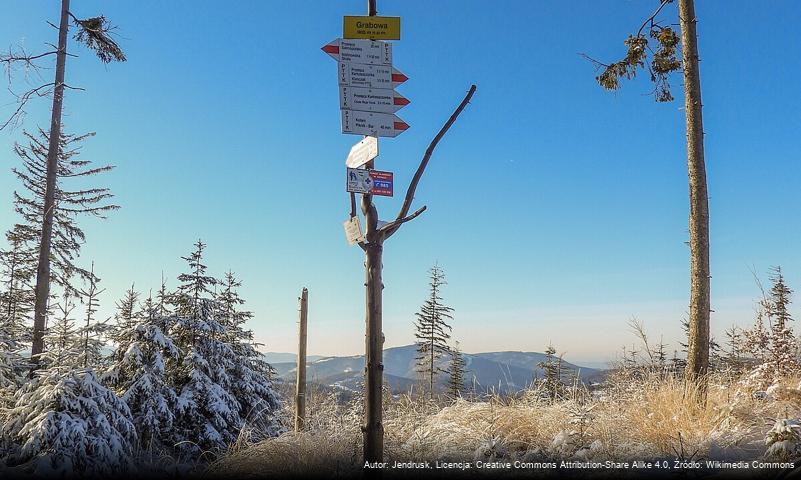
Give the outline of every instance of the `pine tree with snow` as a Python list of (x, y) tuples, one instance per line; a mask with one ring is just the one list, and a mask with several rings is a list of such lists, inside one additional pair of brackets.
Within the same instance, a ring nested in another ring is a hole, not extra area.
[(246, 422), (251, 441), (279, 434), (280, 427), (275, 416), (280, 404), (279, 399), (274, 391), (271, 378), (274, 373), (272, 366), (264, 360), (253, 337), (253, 332), (244, 328), (244, 324), (254, 316), (252, 312), (241, 309), (245, 302), (239, 295), (238, 290), (241, 284), (232, 271), (228, 271), (223, 279), (217, 283), (222, 287), (216, 298), (218, 309), (218, 319), (224, 330), (223, 337), (233, 350), (233, 363), (231, 373), (231, 392), (240, 404), (239, 416)]
[(150, 295), (145, 301), (143, 308), (143, 317), (139, 324), (123, 323), (116, 334), (118, 349), (113, 356), (115, 362), (103, 376), (103, 381), (117, 392), (130, 409), (132, 421), (138, 434), (141, 446), (145, 451), (153, 453), (170, 450), (177, 441), (173, 432), (177, 399), (175, 388), (171, 385), (167, 372), (168, 364), (177, 362), (180, 352), (168, 334), (173, 322), (172, 318), (161, 315), (158, 307)]
[(464, 388), (465, 372), (465, 361), (459, 346), (459, 342), (456, 342), (454, 348), (451, 349), (451, 359), (449, 367), (448, 394), (451, 399), (456, 399), (460, 398)]
[(31, 334), (28, 324), (33, 309), (34, 299), (33, 284), (36, 267), (36, 251), (26, 244), (24, 237), (17, 231), (19, 226), (6, 233), (8, 249), (0, 251), (0, 263), (2, 278), (2, 285), (0, 291), (0, 322), (7, 331), (13, 341), (18, 344), (30, 342)]
[(12, 406), (5, 412), (0, 430), (3, 443), (11, 452), (6, 461), (13, 466), (20, 465), (37, 476), (105, 475), (122, 472), (130, 467), (131, 456), (137, 439), (129, 408), (115, 393), (100, 382), (91, 368), (83, 368), (85, 342), (80, 330), (76, 329), (73, 314), (75, 304), (69, 290), (64, 290), (62, 299), (55, 307), (56, 319), (45, 335), (46, 348), (40, 359), (40, 368), (34, 377), (15, 393)]
[(4, 408), (21, 382), (19, 366), (23, 362), (18, 352), (18, 346), (12, 335), (5, 326), (0, 325), (0, 409)]
[(180, 284), (170, 298), (175, 314), (175, 320), (170, 333), (182, 355), (170, 373), (177, 392), (176, 434), (184, 451), (193, 455), (205, 450), (216, 451), (224, 448), (235, 440), (243, 424), (240, 414), (242, 407), (231, 392), (233, 381), (230, 374), (235, 366), (235, 354), (232, 347), (226, 340), (226, 330), (214, 315), (219, 311), (210, 288), (218, 282), (206, 273), (206, 266), (202, 263), (205, 244), (198, 240), (193, 252), (183, 259), (188, 261), (190, 272), (179, 275)]
[(440, 374), (448, 372), (439, 365), (441, 359), (450, 353), (450, 349), (447, 344), (452, 328), (447, 322), (452, 319), (453, 308), (445, 305), (440, 295), (441, 287), (446, 284), (444, 272), (436, 263), (430, 270), (429, 295), (418, 313), (416, 313), (415, 332), (417, 351), (415, 369), (425, 384), (432, 399), (434, 395), (435, 379)]
[(788, 310), (791, 299), (792, 291), (786, 284), (780, 267), (775, 267), (772, 273), (771, 280), (773, 284), (769, 294), (768, 315), (771, 322), (770, 335), (769, 360), (776, 377), (788, 376), (797, 372), (800, 366), (797, 355), (798, 351), (797, 343), (790, 323), (793, 319)]
[(79, 475), (110, 475), (124, 472), (131, 467), (131, 457), (136, 440), (136, 435), (127, 405), (99, 382), (92, 370), (75, 369), (67, 370), (51, 368), (38, 370), (36, 377), (16, 392), (13, 406), (5, 412), (0, 429), (2, 441), (11, 451), (5, 462), (10, 466), (21, 466), (38, 477), (69, 477)]

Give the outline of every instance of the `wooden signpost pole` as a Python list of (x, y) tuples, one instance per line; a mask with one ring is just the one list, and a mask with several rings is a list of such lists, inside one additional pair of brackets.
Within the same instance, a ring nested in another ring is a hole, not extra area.
[(306, 414), (306, 393), (307, 333), (308, 290), (304, 287), (299, 301), (300, 305), (299, 312), (299, 341), (297, 361), (296, 402), (294, 428), (297, 433), (304, 429)]
[[(365, 306), (366, 310), (364, 411), (363, 438), (363, 459), (368, 465), (383, 461), (383, 442), (384, 432), (382, 420), (383, 350), (384, 337), (382, 331), (382, 258), (384, 241), (392, 235), (405, 223), (414, 219), (426, 210), (425, 206), (409, 214), (415, 191), (436, 146), (469, 102), (476, 90), (476, 86), (472, 85), (463, 100), (429, 145), (407, 190), (401, 210), (393, 221), (379, 223), (378, 213), (371, 193), (363, 193), (361, 199), (361, 210), (365, 220), (365, 233), (362, 238), (355, 230), (347, 234), (349, 242), (358, 244), (365, 252)], [(376, 131), (357, 131), (374, 137), (385, 136), (395, 137), (409, 126), (397, 118), (388, 126), (376, 126)], [(326, 53), (343, 63), (344, 52), (340, 52), (341, 39), (322, 47)], [(355, 194), (350, 192), (350, 219), (357, 216)], [(368, 16), (377, 16), (376, 0), (368, 0)], [(346, 124), (343, 112), (343, 133), (358, 133), (351, 126)], [(372, 158), (364, 165), (367, 170), (375, 170)], [(380, 475), (381, 469), (369, 469), (373, 474)], [(360, 48), (369, 49), (373, 44), (363, 44)], [(408, 80), (404, 75), (396, 81), (401, 82)], [(381, 114), (369, 113), (374, 120)], [(354, 55), (352, 46), (348, 55)]]

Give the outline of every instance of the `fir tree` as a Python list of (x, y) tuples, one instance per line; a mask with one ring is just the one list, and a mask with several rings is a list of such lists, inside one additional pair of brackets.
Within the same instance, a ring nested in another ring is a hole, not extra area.
[(769, 300), (767, 306), (768, 315), (771, 322), (770, 335), (769, 360), (777, 377), (788, 376), (796, 372), (799, 367), (797, 355), (797, 344), (790, 324), (793, 320), (788, 310), (791, 299), (792, 291), (786, 284), (780, 267), (775, 267), (772, 272), (771, 279), (773, 284), (769, 294)]
[(12, 452), (5, 460), (10, 466), (23, 465), (36, 476), (46, 478), (69, 477), (79, 475), (107, 475), (118, 474), (129, 468), (136, 436), (128, 408), (114, 393), (99, 382), (92, 370), (71, 369), (64, 371), (53, 368), (38, 371), (36, 376), (15, 393), (13, 406), (3, 415), (0, 433), (4, 444), (12, 446)]
[(440, 296), (440, 288), (446, 284), (443, 270), (436, 263), (430, 270), (429, 297), (416, 315), (417, 319), (415, 323), (416, 330), (415, 334), (417, 347), (416, 364), (416, 371), (425, 382), (431, 398), (433, 398), (435, 387), (435, 380), (438, 374), (448, 372), (438, 364), (442, 357), (451, 353), (447, 343), (450, 336), (451, 326), (446, 322), (453, 319), (451, 314), (453, 308), (445, 305)]
[(30, 342), (30, 330), (27, 323), (33, 310), (34, 296), (32, 282), (35, 274), (36, 264), (36, 252), (25, 241), (23, 236), (17, 230), (10, 230), (6, 235), (8, 246), (7, 250), (0, 251), (0, 267), (2, 267), (2, 286), (0, 292), (0, 320), (12, 340), (17, 344)]
[(541, 383), (550, 400), (555, 400), (562, 391), (564, 386), (562, 380), (561, 356), (557, 358), (555, 347), (550, 343), (544, 352), (546, 356), (545, 360), (536, 365), (543, 370), (543, 378)]
[(177, 400), (177, 394), (167, 375), (168, 364), (173, 364), (178, 361), (180, 352), (168, 334), (174, 319), (162, 315), (150, 295), (144, 303), (144, 315), (139, 324), (125, 323), (117, 331), (118, 348), (114, 355), (115, 362), (103, 376), (103, 381), (114, 388), (128, 407), (142, 446), (146, 451), (157, 452), (171, 448), (177, 439), (173, 433)]
[(242, 283), (229, 270), (222, 281), (218, 282), (222, 289), (217, 298), (219, 320), (224, 329), (223, 338), (231, 347), (234, 353), (231, 374), (231, 392), (241, 405), (239, 416), (249, 425), (251, 433), (260, 438), (276, 435), (280, 428), (275, 419), (275, 412), (279, 406), (279, 400), (274, 391), (271, 379), (274, 371), (270, 364), (265, 361), (257, 349), (259, 345), (254, 340), (252, 331), (244, 328), (244, 324), (254, 316), (252, 312), (241, 309), (245, 302), (237, 292)]
[[(81, 280), (87, 280), (92, 276), (91, 272), (76, 265), (75, 261), (85, 240), (85, 234), (76, 222), (79, 215), (87, 215), (104, 218), (107, 213), (120, 207), (107, 202), (113, 197), (108, 188), (91, 188), (68, 190), (63, 181), (94, 176), (112, 170), (114, 166), (93, 167), (90, 161), (75, 158), (80, 154), (80, 143), (95, 133), (80, 135), (62, 135), (59, 146), (58, 171), (59, 182), (56, 191), (56, 206), (54, 214), (51, 259), (53, 265), (51, 269), (52, 283), (69, 290), (72, 297), (80, 294), (68, 280), (74, 273)], [(14, 193), (15, 209), (23, 221), (15, 226), (13, 231), (26, 252), (37, 252), (41, 234), (41, 223), (43, 214), (45, 173), (49, 138), (47, 132), (40, 129), (38, 137), (24, 131), (28, 143), (25, 147), (17, 143), (14, 148), (24, 167), (11, 169), (25, 188), (26, 194)], [(35, 280), (35, 267), (29, 280)]]
[(451, 359), (449, 371), (448, 394), (450, 398), (455, 399), (460, 398), (464, 388), (465, 366), (465, 361), (457, 341), (454, 347), (451, 351)]
[(97, 379), (93, 369), (83, 368), (85, 343), (82, 331), (76, 329), (73, 314), (75, 305), (69, 290), (64, 290), (62, 299), (56, 306), (56, 319), (45, 335), (46, 348), (41, 357), (39, 369), (33, 379), (15, 393), (12, 406), (3, 417), (4, 422), (0, 427), (4, 444), (15, 446), (7, 462), (13, 465), (24, 465), (36, 476), (107, 475), (128, 469), (136, 438), (136, 434), (127, 405)]
[(171, 297), (175, 313), (175, 320), (170, 333), (182, 355), (170, 374), (177, 393), (176, 434), (183, 447), (191, 452), (201, 450), (220, 450), (235, 440), (243, 423), (240, 414), (242, 407), (231, 392), (232, 380), (230, 374), (235, 364), (233, 347), (225, 341), (225, 329), (215, 316), (218, 310), (210, 287), (216, 284), (216, 280), (206, 274), (206, 266), (202, 263), (204, 244), (198, 241), (193, 252), (185, 258), (191, 271), (178, 276), (180, 283), (177, 290)]
[(81, 291), (81, 294), (84, 299), (85, 309), (83, 325), (79, 332), (82, 339), (82, 347), (79, 362), (83, 368), (93, 367), (96, 368), (104, 368), (102, 349), (105, 345), (103, 337), (109, 329), (105, 322), (96, 322), (95, 315), (99, 306), (99, 296), (106, 291), (98, 287), (100, 280), (94, 273), (94, 261), (90, 270), (89, 284), (86, 290)]

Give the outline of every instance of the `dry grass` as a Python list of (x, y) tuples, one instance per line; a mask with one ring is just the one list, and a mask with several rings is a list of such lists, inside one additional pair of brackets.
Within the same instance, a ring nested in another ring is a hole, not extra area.
[[(640, 460), (661, 458), (698, 459), (755, 459), (765, 452), (764, 438), (772, 419), (801, 417), (801, 392), (796, 387), (799, 379), (787, 379), (765, 399), (753, 398), (753, 389), (731, 376), (711, 376), (705, 402), (698, 390), (673, 377), (649, 374), (639, 378), (612, 378), (602, 390), (592, 393), (578, 389), (559, 401), (545, 400), (540, 391), (532, 390), (513, 398), (494, 396), (481, 401), (460, 400), (443, 404), (403, 396), (385, 399), (385, 458), (390, 461), (473, 460), (478, 454), (512, 458), (535, 457), (545, 459)], [(223, 472), (243, 478), (311, 472), (345, 476), (361, 469), (361, 405), (359, 397), (341, 406), (332, 395), (318, 395), (309, 406), (308, 431), (300, 434), (290, 433), (253, 445), (243, 445), (213, 466), (211, 472)]]

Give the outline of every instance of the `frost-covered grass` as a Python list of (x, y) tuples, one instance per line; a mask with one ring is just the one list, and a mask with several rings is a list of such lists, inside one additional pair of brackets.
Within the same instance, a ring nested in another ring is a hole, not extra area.
[[(573, 388), (555, 402), (536, 389), (526, 391), (514, 397), (489, 396), (475, 401), (436, 402), (403, 396), (385, 399), (385, 461), (462, 460), (505, 458), (511, 459), (623, 461), (666, 459), (756, 460), (766, 456), (766, 437), (779, 419), (801, 418), (801, 397), (797, 378), (785, 378), (764, 392), (735, 375), (716, 374), (710, 377), (705, 402), (696, 387), (687, 385), (679, 378), (648, 373), (643, 375), (614, 375), (596, 392)], [(333, 395), (311, 395), (307, 432), (291, 433), (255, 444), (241, 444), (211, 468), (211, 472), (223, 472), (242, 478), (309, 471), (339, 475), (355, 472), (361, 468), (361, 403), (358, 397), (346, 405), (339, 405)], [(781, 433), (781, 440), (793, 439), (793, 435)]]

